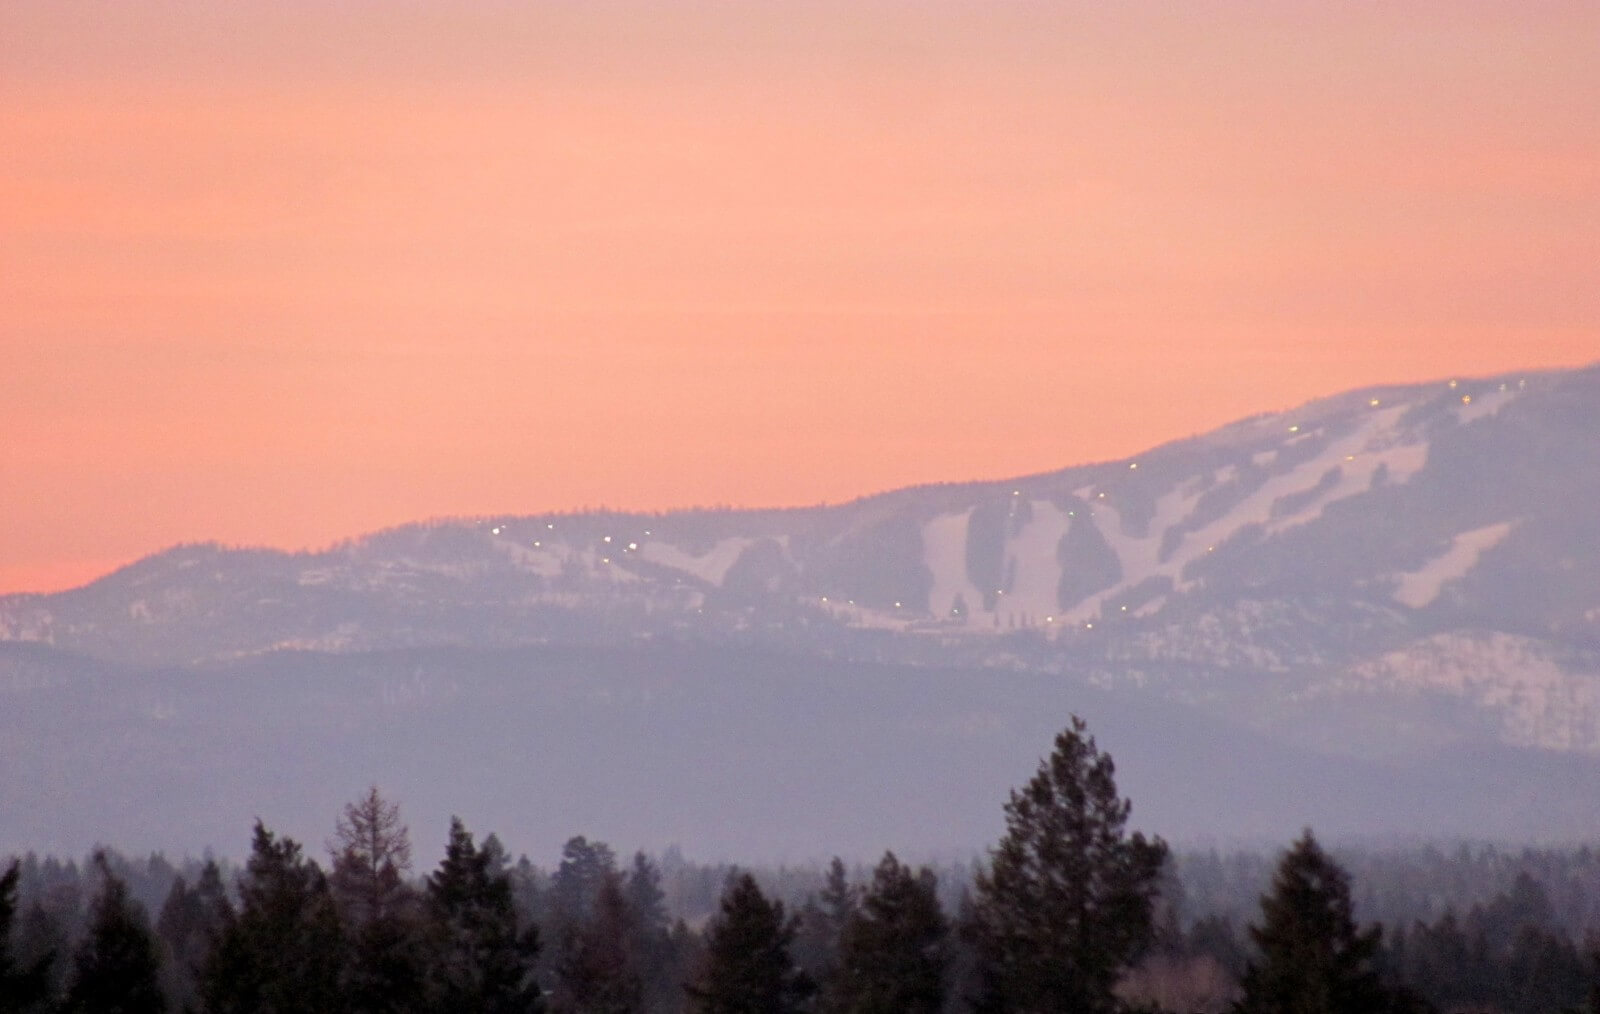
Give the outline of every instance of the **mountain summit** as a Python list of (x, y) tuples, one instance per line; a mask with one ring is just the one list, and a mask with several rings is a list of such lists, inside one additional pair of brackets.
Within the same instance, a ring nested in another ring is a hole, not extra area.
[(1478, 744), (1600, 756), (1600, 450), (1600, 365), (1587, 368), (1359, 390), (1240, 422), (1125, 459), (997, 482), (947, 484), (894, 491), (842, 505), (785, 510), (535, 515), (439, 521), (383, 531), (310, 554), (191, 545), (164, 551), (71, 592), (0, 597), (0, 682), (15, 694), (87, 665), (194, 671), (263, 666), (287, 656), (364, 660), (426, 652), (725, 650), (852, 664), (1026, 674), (1180, 708), (1283, 742), (1344, 756), (1379, 757)]

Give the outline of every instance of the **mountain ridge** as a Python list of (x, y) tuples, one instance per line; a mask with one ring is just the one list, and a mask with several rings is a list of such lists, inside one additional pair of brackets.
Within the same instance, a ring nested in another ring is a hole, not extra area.
[[(841, 656), (1074, 671), (1095, 682), (1155, 682), (1182, 699), (1229, 701), (1240, 675), (1281, 677), (1275, 696), (1299, 679), (1314, 679), (1323, 695), (1388, 685), (1402, 696), (1456, 694), (1501, 711), (1507, 743), (1600, 752), (1600, 729), (1586, 718), (1562, 726), (1550, 709), (1591, 711), (1600, 645), (1600, 523), (1569, 506), (1600, 497), (1600, 365), (1580, 369), (1361, 388), (1161, 445), (1139, 455), (1005, 480), (922, 485), (814, 508), (494, 516), (403, 525), (306, 553), (193, 545), (166, 550), (67, 593), (0, 597), (0, 640), (41, 641), (90, 655), (149, 664), (192, 664), (281, 650), (365, 651), (404, 647), (626, 642), (659, 638), (775, 645)], [(1519, 664), (1499, 662), (1496, 679), (1441, 678), (1440, 651), (1485, 658), (1483, 637), (1517, 638)]]
[[(311, 552), (176, 546), (69, 592), (0, 597), (0, 811), (15, 815), (0, 849), (114, 841), (173, 848), (221, 845), (256, 812), (312, 838), (341, 801), (376, 781), (433, 820), (464, 807), (519, 835), (587, 833), (631, 843), (685, 842), (763, 856), (902, 847), (975, 848), (994, 833), (999, 803), (1073, 712), (1088, 716), (1157, 829), (1190, 836), (1290, 836), (1308, 823), (1330, 833), (1571, 837), (1600, 821), (1600, 511), (1600, 364), (1583, 369), (1361, 389), (1167, 443), (1135, 456), (1005, 480), (918, 486), (817, 508), (496, 516), (402, 525)], [(787, 827), (790, 807), (815, 815), (818, 826)]]

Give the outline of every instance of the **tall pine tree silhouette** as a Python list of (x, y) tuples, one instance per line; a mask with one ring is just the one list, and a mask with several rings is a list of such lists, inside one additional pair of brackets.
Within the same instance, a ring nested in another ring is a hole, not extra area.
[(0, 876), (0, 1014), (19, 1014), (36, 1009), (43, 1005), (50, 993), (50, 972), (56, 956), (53, 951), (26, 963), (19, 960), (11, 951), (20, 879), (20, 863), (14, 859), (6, 872)]
[(843, 931), (840, 966), (826, 1009), (839, 1014), (939, 1014), (945, 999), (946, 940), (949, 928), (938, 901), (934, 874), (925, 868), (915, 873), (887, 852), (874, 872), (873, 881)]
[(1377, 1014), (1426, 1009), (1410, 992), (1385, 988), (1376, 966), (1381, 934), (1379, 927), (1359, 932), (1353, 919), (1347, 875), (1321, 848), (1308, 828), (1279, 861), (1270, 892), (1261, 899), (1262, 923), (1249, 929), (1260, 959), (1250, 964), (1242, 981), (1244, 995), (1234, 1009), (1237, 1014)]
[(698, 983), (688, 988), (692, 1009), (703, 1014), (789, 1014), (803, 1010), (803, 1004), (813, 991), (810, 981), (795, 969), (789, 950), (795, 927), (785, 916), (783, 903), (768, 900), (748, 873), (735, 876), (724, 894), (718, 915), (707, 936), (705, 969)]
[(343, 992), (350, 1014), (404, 1014), (421, 1009), (425, 966), (421, 899), (404, 878), (411, 866), (411, 844), (397, 804), (384, 799), (375, 784), (358, 800), (346, 805), (336, 827), (336, 837), (329, 845), (333, 868), (328, 882), (347, 935), (347, 960), (343, 978)]
[(1131, 804), (1117, 795), (1112, 757), (1098, 750), (1083, 721), (1074, 715), (1071, 725), (1056, 737), (1054, 751), (1025, 788), (1013, 791), (1006, 807), (1007, 834), (992, 852), (989, 871), (979, 873), (967, 931), (978, 955), (983, 994), (975, 1000), (980, 1010), (1016, 1014), (1102, 1014), (1118, 1007), (1112, 991), (1123, 969), (1146, 947), (1152, 932), (1152, 903), (1167, 852), (1164, 842), (1125, 832)]
[(540, 945), (534, 928), (519, 932), (509, 877), (497, 868), (495, 852), (478, 848), (459, 818), (452, 818), (446, 854), (437, 870), (428, 877), (426, 892), (428, 909), (435, 935), (429, 971), (429, 991), (435, 1011), (473, 1011), (482, 1014), (534, 1014), (544, 1009), (542, 992), (532, 973)]
[(88, 932), (75, 955), (64, 1009), (71, 1014), (164, 1014), (168, 1006), (159, 981), (160, 957), (157, 943), (143, 910), (129, 898), (126, 884), (111, 871), (103, 851), (95, 854), (94, 865), (102, 879), (102, 888), (93, 905)]
[(316, 863), (303, 857), (300, 844), (287, 837), (278, 838), (258, 820), (254, 828), (251, 857), (238, 885), (240, 905), (236, 918), (226, 927), (201, 972), (201, 992), (208, 1014), (277, 1014), (313, 1010), (334, 1010), (342, 1008), (340, 979), (344, 958), (344, 938), (326, 878)]

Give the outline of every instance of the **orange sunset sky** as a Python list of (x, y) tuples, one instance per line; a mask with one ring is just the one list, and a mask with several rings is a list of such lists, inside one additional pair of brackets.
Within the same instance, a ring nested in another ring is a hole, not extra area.
[(5, 0), (0, 28), (0, 592), (62, 589), (181, 540), (305, 547), (423, 517), (562, 509), (813, 504), (920, 482), (1002, 477), (1108, 458), (1354, 386), (1587, 363), (1600, 355), (1600, 3), (1528, 0), (1168, 2), (429, 2), (117, 3)]

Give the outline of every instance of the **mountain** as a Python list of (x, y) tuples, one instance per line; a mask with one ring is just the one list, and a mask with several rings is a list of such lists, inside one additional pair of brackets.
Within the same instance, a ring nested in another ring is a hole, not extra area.
[[(518, 692), (571, 703), (611, 686), (587, 733), (603, 768), (650, 736), (647, 718), (662, 699), (723, 719), (695, 742), (738, 741), (717, 755), (818, 799), (823, 771), (847, 751), (819, 730), (832, 727), (909, 751), (904, 762), (934, 770), (955, 757), (989, 779), (991, 815), (1071, 709), (1103, 712), (1123, 742), (1113, 753), (1173, 799), (1156, 807), (1190, 833), (1274, 833), (1284, 820), (1324, 824), (1303, 806), (1309, 790), (1352, 831), (1573, 833), (1600, 815), (1600, 793), (1569, 791), (1600, 766), (1600, 408), (1600, 365), (1587, 368), (1360, 390), (1248, 420), (1125, 459), (999, 482), (923, 486), (819, 508), (636, 515), (601, 512), (439, 521), (380, 532), (311, 554), (197, 545), (172, 548), (68, 593), (0, 597), (0, 695), (11, 700), (2, 781), (16, 806), (19, 763), (49, 777), (52, 744), (108, 736), (131, 752), (109, 752), (81, 775), (150, 761), (162, 728), (205, 738), (234, 723), (233, 739), (274, 749), (248, 716), (273, 714), (289, 741), (344, 709), (358, 740), (400, 722), (423, 739), (451, 707), (473, 714), (497, 698), (533, 727), (550, 717)], [(1276, 801), (1220, 805), (1211, 823), (1155, 774), (1179, 769), (1196, 779), (1283, 777)], [(863, 713), (904, 722), (873, 687), (899, 687), (908, 708), (932, 708), (918, 734), (860, 726)], [(799, 729), (782, 719), (809, 686), (821, 701)], [(923, 844), (956, 847), (983, 839), (923, 829)], [(1528, 805), (1529, 786), (1568, 794), (1560, 808)], [(150, 723), (150, 743), (133, 743), (127, 722)], [(661, 769), (709, 760), (639, 757)], [(702, 809), (686, 804), (685, 843)], [(682, 793), (651, 796), (667, 810)]]

